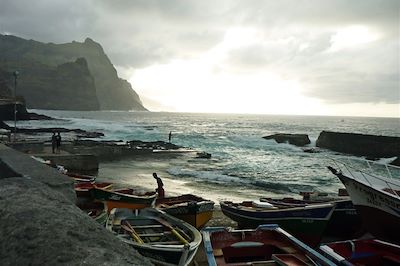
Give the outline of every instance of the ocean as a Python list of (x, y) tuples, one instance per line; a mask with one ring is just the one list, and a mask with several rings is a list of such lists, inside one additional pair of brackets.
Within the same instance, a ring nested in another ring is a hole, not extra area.
[(268, 115), (174, 113), (152, 112), (95, 111), (91, 112), (32, 110), (32, 111), (63, 119), (50, 121), (32, 121), (18, 122), (18, 126), (33, 127), (48, 127), (55, 126), (104, 132), (106, 140), (117, 140), (168, 141), (168, 134), (172, 131), (172, 143), (212, 154), (212, 159), (196, 159), (193, 153), (177, 156), (119, 160), (100, 164), (99, 180), (108, 180), (128, 186), (139, 186), (148, 190), (155, 189), (156, 183), (152, 176), (152, 172), (157, 172), (164, 182), (167, 195), (191, 193), (216, 201), (223, 200), (251, 200), (266, 196), (298, 196), (300, 191), (318, 191), (334, 194), (344, 185), (326, 168), (333, 163), (331, 159), (347, 160), (357, 159), (357, 157), (326, 150), (316, 153), (305, 153), (301, 147), (283, 143), (279, 144), (272, 140), (264, 140), (263, 136), (278, 133), (308, 134), (311, 141), (310, 147), (314, 146), (319, 134), (322, 130), (392, 136), (400, 136), (400, 124), (397, 118), (335, 117)]

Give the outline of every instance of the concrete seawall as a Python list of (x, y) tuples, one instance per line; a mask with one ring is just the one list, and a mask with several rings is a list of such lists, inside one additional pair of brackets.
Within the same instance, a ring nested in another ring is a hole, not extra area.
[(60, 174), (55, 170), (34, 160), (26, 155), (0, 144), (0, 213), (1, 217), (0, 224), (0, 241), (0, 265), (148, 265), (152, 265), (147, 259), (141, 256), (133, 249), (119, 240), (112, 234), (98, 224), (87, 215), (75, 206), (76, 195), (73, 189), (73, 181), (68, 177)]

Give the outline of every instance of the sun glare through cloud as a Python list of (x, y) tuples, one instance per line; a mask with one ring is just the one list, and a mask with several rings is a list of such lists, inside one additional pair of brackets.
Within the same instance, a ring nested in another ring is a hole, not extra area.
[(375, 41), (379, 38), (378, 34), (371, 31), (368, 27), (360, 25), (351, 26), (341, 29), (339, 29), (336, 34), (331, 37), (331, 43), (332, 45), (328, 51), (331, 52), (336, 52), (344, 49), (356, 47), (360, 45), (366, 44)]

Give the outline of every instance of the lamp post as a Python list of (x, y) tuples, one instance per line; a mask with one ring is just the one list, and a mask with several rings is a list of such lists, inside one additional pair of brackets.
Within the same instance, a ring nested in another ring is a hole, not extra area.
[(19, 74), (18, 70), (13, 72), (14, 80), (14, 142), (16, 141), (16, 137), (17, 129), (16, 125), (17, 117), (17, 77)]

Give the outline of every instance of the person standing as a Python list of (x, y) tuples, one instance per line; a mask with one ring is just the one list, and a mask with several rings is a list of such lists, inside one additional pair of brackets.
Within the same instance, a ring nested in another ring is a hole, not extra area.
[(157, 180), (157, 187), (156, 191), (158, 194), (158, 198), (164, 198), (165, 196), (165, 192), (163, 188), (163, 183), (160, 177), (157, 176), (157, 173), (153, 173), (153, 177)]
[(169, 138), (168, 136), (169, 143), (171, 143), (172, 136), (172, 132), (170, 130), (169, 134)]
[(55, 134), (55, 132), (53, 132), (53, 134), (51, 138), (52, 148), (52, 152), (54, 155), (55, 151), (57, 144), (57, 138)]
[(61, 139), (60, 131), (59, 133), (58, 131), (56, 138), (56, 147), (57, 153), (60, 153)]

